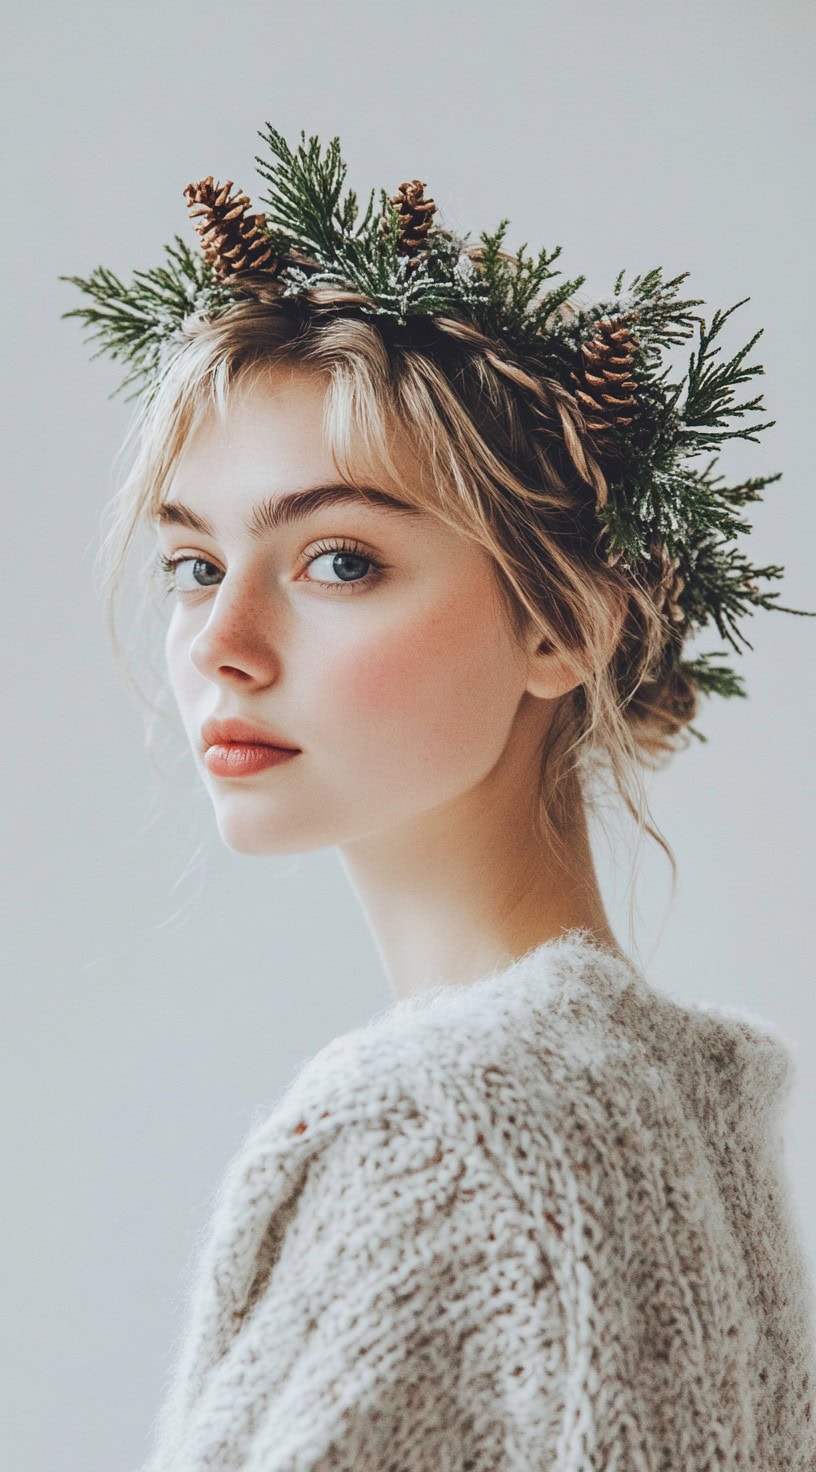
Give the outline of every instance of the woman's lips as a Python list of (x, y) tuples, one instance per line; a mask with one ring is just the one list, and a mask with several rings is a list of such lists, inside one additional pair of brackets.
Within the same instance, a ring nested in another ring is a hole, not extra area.
[(236, 743), (210, 745), (204, 754), (204, 763), (211, 774), (222, 777), (239, 777), (252, 775), (272, 766), (285, 762), (299, 754), (297, 750), (272, 746), (268, 744)]

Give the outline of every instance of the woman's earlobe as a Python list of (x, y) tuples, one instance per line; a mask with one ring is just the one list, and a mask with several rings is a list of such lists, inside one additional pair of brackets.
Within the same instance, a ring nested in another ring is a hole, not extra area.
[(567, 693), (581, 683), (582, 677), (574, 664), (566, 657), (556, 653), (550, 641), (542, 638), (530, 659), (528, 677), (526, 688), (531, 695), (543, 699), (556, 699)]
[[(552, 641), (546, 637), (539, 636), (529, 656), (527, 691), (540, 698), (552, 699), (560, 697), (583, 682), (584, 676), (577, 664), (566, 655), (558, 654)], [(604, 666), (611, 660), (618, 645), (628, 609), (628, 598), (619, 590), (611, 590), (607, 597), (608, 617), (604, 623), (601, 655)]]

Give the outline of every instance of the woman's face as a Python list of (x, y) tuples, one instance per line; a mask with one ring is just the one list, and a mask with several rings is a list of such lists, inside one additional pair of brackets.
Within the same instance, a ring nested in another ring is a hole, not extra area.
[[(427, 513), (339, 499), (312, 508), (301, 520), (279, 517), (288, 495), (340, 482), (322, 427), (325, 386), (316, 375), (278, 368), (232, 396), (226, 427), (212, 417), (187, 441), (165, 499), (195, 514), (199, 527), (163, 519), (156, 529), (164, 556), (183, 560), (173, 573), (172, 609), (165, 647), (171, 686), (224, 841), (234, 851), (250, 854), (278, 854), (318, 849), (398, 827), (469, 792), (491, 771), (504, 750), (529, 674), (527, 657), (515, 640), (499, 600), (489, 554)], [(203, 722), (234, 717), (259, 725), (300, 750), (291, 759), (248, 775), (219, 775), (206, 765)], [(360, 484), (400, 496), (394, 483), (369, 471)], [(246, 524), (260, 502), (267, 506), (252, 532)], [(400, 450), (399, 469), (419, 470)]]

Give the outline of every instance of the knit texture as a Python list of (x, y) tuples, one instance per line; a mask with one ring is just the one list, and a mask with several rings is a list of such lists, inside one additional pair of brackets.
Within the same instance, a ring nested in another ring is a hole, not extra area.
[(788, 1044), (762, 1021), (735, 1009), (684, 1005), (651, 987), (640, 970), (574, 929), (474, 983), (434, 987), (392, 1004), (365, 1025), (337, 1038), (303, 1065), (268, 1117), (255, 1121), (229, 1165), (191, 1263), (186, 1312), (144, 1472), (650, 1472), (815, 1472), (816, 1440), (813, 1284), (790, 1198), (784, 1167), (784, 1109), (795, 1071)]

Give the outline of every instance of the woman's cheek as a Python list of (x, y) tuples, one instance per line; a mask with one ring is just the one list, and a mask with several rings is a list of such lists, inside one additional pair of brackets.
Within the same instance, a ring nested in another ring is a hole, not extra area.
[[(409, 639), (381, 630), (340, 641), (332, 647), (320, 650), (316, 660), (305, 661), (299, 670), (293, 671), (295, 681), (301, 688), (304, 706), (314, 710), (322, 725), (334, 726), (338, 733), (344, 728), (357, 727), (368, 728), (373, 721), (378, 724), (406, 710), (410, 703), (407, 688), (414, 680), (413, 667), (418, 658)], [(376, 739), (376, 729), (370, 729), (371, 738)]]
[(402, 747), (416, 741), (417, 735), (444, 738), (472, 716), (490, 690), (494, 674), (491, 632), (481, 628), (485, 609), (475, 601), (453, 602), (390, 627), (381, 627), (337, 648), (329, 663), (333, 707), (364, 728), (375, 742), (387, 734)]

